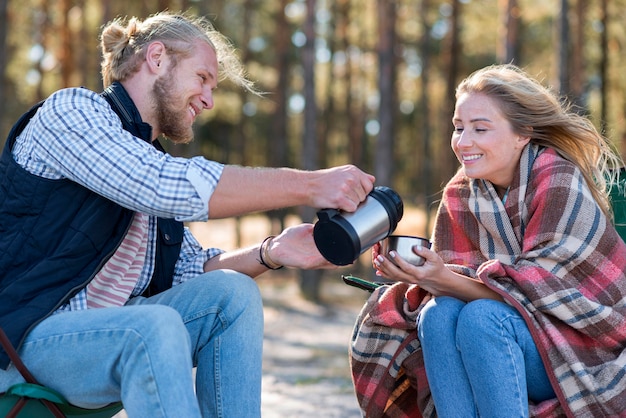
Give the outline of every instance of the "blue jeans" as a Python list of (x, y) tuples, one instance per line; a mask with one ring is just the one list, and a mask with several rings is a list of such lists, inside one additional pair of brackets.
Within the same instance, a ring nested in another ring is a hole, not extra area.
[(426, 372), (438, 417), (451, 417), (512, 418), (529, 416), (528, 399), (537, 402), (556, 397), (551, 386), (537, 348), (523, 319), (516, 309), (504, 303), (492, 300), (482, 299), (467, 303), (451, 297), (436, 297), (428, 303), (420, 313), (417, 323), (418, 334), (422, 347)]
[[(260, 292), (255, 282), (247, 276), (228, 270), (207, 273), (155, 296), (134, 298), (125, 307), (96, 309), (58, 314), (45, 319), (30, 332), (20, 350), (21, 359), (40, 382), (61, 392), (71, 403), (88, 408), (95, 408), (121, 399), (129, 417), (260, 417), (262, 347), (263, 341), (263, 312)], [(7, 371), (0, 370), (0, 391), (23, 379), (12, 365)], [(195, 385), (197, 397), (194, 393), (193, 367), (197, 367)]]

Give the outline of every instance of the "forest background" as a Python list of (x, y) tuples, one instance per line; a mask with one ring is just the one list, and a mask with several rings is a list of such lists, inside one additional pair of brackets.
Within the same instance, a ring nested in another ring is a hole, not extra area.
[[(376, 175), (378, 185), (390, 186), (401, 195), (407, 208), (417, 208), (427, 218), (413, 234), (429, 236), (431, 219), (443, 186), (459, 166), (449, 146), (455, 85), (474, 70), (495, 63), (515, 63), (556, 91), (589, 117), (623, 154), (626, 149), (626, 55), (626, 0), (140, 0), (0, 0), (0, 146), (15, 120), (33, 104), (60, 88), (78, 85), (101, 91), (99, 36), (101, 25), (117, 17), (145, 16), (167, 9), (206, 16), (236, 47), (258, 89), (267, 93), (260, 98), (225, 84), (215, 91), (215, 109), (203, 113), (196, 125), (196, 140), (188, 146), (167, 145), (168, 152), (182, 156), (200, 155), (226, 163), (259, 166), (290, 166), (309, 170), (350, 163)], [(308, 207), (268, 213), (272, 233), (279, 232), (290, 215), (313, 222), (316, 212)], [(321, 272), (300, 272), (301, 287), (307, 298), (318, 298)], [(237, 244), (243, 243), (241, 222), (236, 223)]]

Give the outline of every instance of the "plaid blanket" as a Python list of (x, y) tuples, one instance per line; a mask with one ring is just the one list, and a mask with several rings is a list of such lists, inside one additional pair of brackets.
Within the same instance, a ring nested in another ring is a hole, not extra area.
[[(523, 315), (537, 345), (556, 393), (557, 399), (529, 405), (532, 417), (614, 417), (626, 415), (626, 246), (593, 199), (579, 169), (552, 150), (530, 145), (524, 150), (519, 166), (519, 174), (511, 185), (506, 205), (502, 203), (492, 185), (485, 181), (468, 179), (459, 172), (446, 186), (434, 230), (433, 247), (452, 270), (479, 279), (500, 294)], [(415, 331), (415, 322), (421, 307), (433, 296), (415, 286), (399, 283), (377, 289), (368, 300), (357, 319), (351, 343), (350, 358), (355, 389), (364, 417), (436, 417), (424, 370), (420, 346)]]

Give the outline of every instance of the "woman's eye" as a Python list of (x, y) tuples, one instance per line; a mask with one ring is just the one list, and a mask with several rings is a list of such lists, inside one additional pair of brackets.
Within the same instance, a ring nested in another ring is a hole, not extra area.
[(460, 133), (463, 132), (463, 128), (461, 127), (455, 127), (454, 130), (456, 133)]

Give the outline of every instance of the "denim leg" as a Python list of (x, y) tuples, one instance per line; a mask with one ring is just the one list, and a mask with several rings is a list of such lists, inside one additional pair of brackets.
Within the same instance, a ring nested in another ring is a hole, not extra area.
[(553, 398), (555, 394), (549, 382), (545, 369), (526, 324), (515, 308), (498, 301), (482, 299), (468, 303), (459, 316), (457, 330), (457, 343), (462, 355), (463, 361), (473, 389), (480, 417), (528, 417), (529, 413), (528, 408), (529, 388), (531, 388), (530, 397), (534, 400), (543, 400)]
[[(122, 399), (129, 417), (200, 417), (200, 408), (203, 416), (220, 417), (260, 417), (261, 374), (263, 331), (263, 314), (260, 292), (255, 282), (247, 276), (230, 271), (217, 271), (205, 274), (150, 298), (134, 298), (127, 306), (63, 313), (49, 317), (31, 331), (20, 351), (21, 357), (40, 382), (58, 390), (72, 403), (89, 408), (95, 408)], [(23, 381), (14, 367), (0, 371), (0, 392), (14, 383)], [(196, 399), (192, 369), (197, 365), (196, 382)]]
[(196, 390), (203, 417), (260, 417), (261, 379), (263, 334), (263, 312), (261, 296), (256, 282), (247, 276), (227, 269), (204, 274), (160, 294), (147, 298), (135, 298), (132, 304), (164, 304), (174, 308), (179, 312), (190, 336), (193, 364), (197, 366), (196, 377)]
[[(189, 337), (178, 312), (165, 306), (126, 307), (95, 309), (57, 314), (45, 319), (29, 333), (20, 351), (21, 358), (40, 383), (58, 390), (72, 403), (88, 408), (95, 408), (121, 399), (129, 416), (172, 417), (178, 416), (199, 417), (200, 413), (193, 389), (193, 379)], [(4, 390), (7, 386), (23, 380), (12, 365), (7, 371), (0, 370), (0, 390)]]
[(462, 301), (450, 297), (440, 296), (429, 301), (419, 314), (417, 322), (418, 336), (421, 343), (427, 377), (438, 417), (443, 418), (451, 417), (468, 418), (477, 416), (471, 388), (461, 357), (456, 345), (456, 334), (457, 322), (459, 314), (466, 304)]

